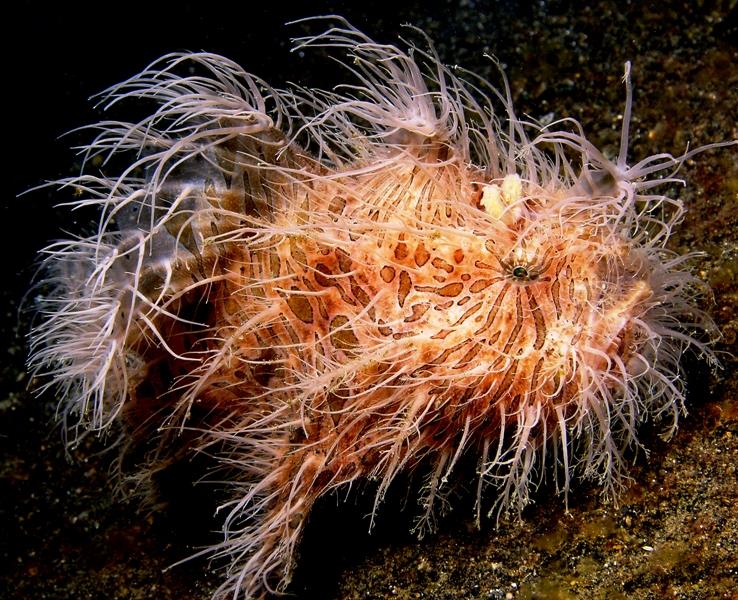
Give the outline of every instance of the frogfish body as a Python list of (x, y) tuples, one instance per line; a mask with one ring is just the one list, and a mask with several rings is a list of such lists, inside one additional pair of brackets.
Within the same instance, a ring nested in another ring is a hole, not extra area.
[(596, 479), (607, 493), (615, 493), (625, 472), (624, 452), (636, 445), (638, 424), (650, 417), (663, 418), (669, 435), (683, 409), (685, 388), (678, 358), (690, 344), (711, 358), (710, 346), (696, 337), (712, 323), (696, 305), (702, 288), (685, 265), (687, 258), (664, 249), (672, 228), (682, 218), (682, 204), (652, 190), (674, 180), (672, 171), (701, 148), (677, 157), (658, 155), (627, 165), (631, 93), (626, 65), (627, 97), (620, 154), (611, 160), (589, 143), (576, 124), (542, 125), (516, 118), (508, 94), (442, 65), (432, 49), (407, 51), (376, 43), (338, 18), (325, 33), (296, 40), (299, 48), (322, 46), (344, 53), (358, 82), (344, 91), (275, 90), (220, 55), (170, 54), (104, 95), (108, 107), (134, 100), (155, 106), (153, 114), (140, 122), (104, 121), (86, 150), (86, 162), (102, 168), (59, 183), (76, 191), (72, 204), (100, 207), (95, 234), (50, 245), (44, 262), (38, 321), (32, 334), (32, 367), (61, 391), (64, 420), (72, 434), (120, 427), (133, 444), (145, 438), (148, 450), (140, 479), (195, 451), (210, 453), (230, 500), (224, 504), (223, 541), (210, 551), (227, 559), (226, 579), (217, 594), (250, 598), (286, 589), (302, 531), (316, 498), (360, 480), (375, 481), (375, 510), (398, 473), (419, 468), (424, 474), (418, 530), (433, 529), (434, 514), (463, 455), (478, 460), (476, 510), (478, 519), (489, 487), (491, 513), (527, 505), (530, 491), (546, 476), (565, 494), (574, 477)]

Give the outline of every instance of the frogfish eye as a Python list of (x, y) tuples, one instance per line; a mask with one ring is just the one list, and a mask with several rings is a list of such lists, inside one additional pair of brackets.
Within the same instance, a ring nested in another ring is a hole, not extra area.
[(526, 267), (520, 266), (515, 266), (512, 271), (512, 275), (515, 279), (526, 280), (532, 277)]

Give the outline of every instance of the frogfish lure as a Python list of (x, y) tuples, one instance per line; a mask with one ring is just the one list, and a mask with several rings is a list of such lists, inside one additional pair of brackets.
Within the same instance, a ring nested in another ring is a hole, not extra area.
[(61, 397), (60, 416), (72, 441), (87, 432), (116, 431), (123, 452), (143, 447), (135, 466), (138, 481), (152, 480), (176, 461), (204, 452), (216, 465), (208, 475), (221, 489), (222, 540), (207, 551), (226, 567), (217, 597), (258, 598), (288, 588), (297, 546), (316, 498), (357, 485), (373, 497), (372, 521), (392, 481), (402, 472), (420, 473), (418, 533), (430, 530), (463, 462), (477, 461), (475, 516), (521, 510), (544, 478), (565, 496), (576, 478), (595, 480), (609, 496), (622, 486), (629, 448), (638, 447), (638, 424), (653, 418), (671, 435), (684, 408), (685, 384), (679, 356), (690, 346), (712, 361), (711, 320), (698, 306), (706, 288), (666, 244), (684, 212), (683, 204), (656, 191), (675, 182), (679, 165), (701, 151), (738, 142), (710, 144), (675, 156), (660, 153), (630, 165), (627, 158), (632, 99), (629, 63), (625, 72), (626, 100), (618, 155), (610, 158), (591, 144), (576, 121), (567, 118), (547, 125), (516, 117), (505, 78), (500, 89), (468, 72), (442, 64), (429, 41), (406, 49), (377, 43), (339, 17), (329, 17), (324, 32), (294, 40), (295, 49), (324, 48), (346, 66), (354, 82), (331, 90), (274, 88), (224, 57), (207, 53), (170, 53), (100, 96), (106, 110), (130, 104), (153, 112), (138, 122), (107, 120), (92, 126), (81, 175), (54, 183), (73, 190), (67, 205), (97, 209), (94, 233), (52, 243), (44, 250), (35, 303), (39, 313), (30, 336), (30, 366), (42, 389), (53, 387)]

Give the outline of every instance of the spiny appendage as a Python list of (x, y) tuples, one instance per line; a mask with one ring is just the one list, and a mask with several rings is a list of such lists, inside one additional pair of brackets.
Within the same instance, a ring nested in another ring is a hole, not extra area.
[[(523, 508), (547, 470), (565, 494), (574, 474), (597, 479), (611, 492), (623, 477), (623, 451), (637, 443), (636, 428), (649, 414), (677, 418), (685, 395), (678, 358), (685, 346), (708, 347), (693, 338), (694, 330), (709, 327), (710, 320), (694, 306), (694, 279), (685, 271), (683, 259), (662, 250), (681, 213), (681, 203), (653, 194), (651, 177), (694, 155), (653, 157), (628, 168), (624, 148), (613, 164), (579, 133), (524, 124), (516, 118), (508, 96), (489, 87), (503, 111), (438, 62), (433, 51), (414, 50), (423, 65), (395, 47), (379, 45), (341, 21), (335, 29), (297, 44), (349, 48), (360, 83), (350, 99), (334, 92), (276, 91), (225, 59), (209, 54), (171, 55), (109, 92), (108, 105), (132, 98), (158, 101), (160, 109), (140, 123), (105, 122), (86, 151), (88, 159), (132, 152), (133, 162), (118, 178), (83, 176), (62, 183), (80, 191), (73, 205), (99, 205), (102, 215), (96, 235), (50, 246), (48, 260), (54, 292), (39, 299), (44, 317), (32, 336), (34, 370), (48, 370), (68, 397), (64, 410), (85, 428), (104, 429), (122, 411), (129, 431), (152, 447), (150, 471), (163, 468), (176, 441), (215, 455), (231, 485), (234, 500), (225, 505), (224, 541), (210, 551), (231, 561), (221, 592), (252, 596), (288, 585), (296, 544), (315, 498), (361, 478), (377, 481), (375, 509), (398, 472), (419, 466), (428, 470), (418, 531), (432, 528), (434, 508), (449, 488), (448, 480), (463, 453), (479, 455), (477, 519), (487, 485), (497, 490), (490, 513)], [(671, 218), (650, 210), (671, 204)], [(197, 73), (177, 74), (189, 60)], [(581, 156), (581, 166), (569, 163), (572, 149)], [(627, 146), (629, 99), (622, 143)]]

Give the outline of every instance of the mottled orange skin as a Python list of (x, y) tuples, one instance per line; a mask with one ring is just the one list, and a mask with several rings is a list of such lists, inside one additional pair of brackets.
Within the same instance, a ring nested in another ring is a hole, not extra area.
[[(207, 329), (185, 335), (176, 324), (168, 337), (170, 347), (184, 354), (208, 348), (219, 360), (194, 369), (158, 347), (159, 358), (147, 361), (150, 369), (166, 371), (197, 382), (178, 401), (190, 411), (195, 407), (211, 421), (225, 419), (232, 434), (256, 428), (263, 418), (275, 454), (263, 492), (272, 495), (264, 521), (263, 552), (297, 538), (313, 501), (328, 490), (364, 477), (379, 480), (378, 501), (396, 473), (424, 461), (436, 467), (427, 503), (431, 506), (441, 479), (462, 452), (472, 445), (484, 460), (518, 410), (540, 411), (529, 445), (537, 448), (545, 441), (544, 424), (555, 430), (557, 420), (569, 417), (589, 380), (577, 362), (587, 355), (590, 369), (607, 370), (609, 357), (628, 358), (627, 322), (650, 291), (643, 280), (623, 284), (633, 289), (614, 303), (601, 293), (614, 259), (622, 262), (626, 247), (609, 246), (605, 257), (587, 211), (570, 212), (562, 198), (529, 196), (520, 202), (517, 219), (490, 217), (479, 203), (480, 174), (455, 160), (450, 149), (439, 143), (437, 150), (394, 162), (391, 168), (296, 187), (265, 179), (240, 194), (232, 190), (209, 201), (220, 209), (225, 204), (254, 220), (269, 219), (262, 227), (294, 232), (268, 236), (259, 244), (218, 212), (193, 227), (193, 235), (212, 239), (197, 267), (180, 265), (179, 273), (199, 271), (214, 280), (207, 287)], [(164, 395), (175, 401), (170, 380), (152, 392), (150, 371), (143, 388), (129, 390), (138, 407)], [(178, 300), (177, 314), (190, 314), (189, 306), (202, 304), (206, 299), (199, 293)], [(271, 195), (268, 216), (246, 205), (262, 205), (268, 189)], [(524, 264), (530, 278), (516, 278), (510, 270)]]

